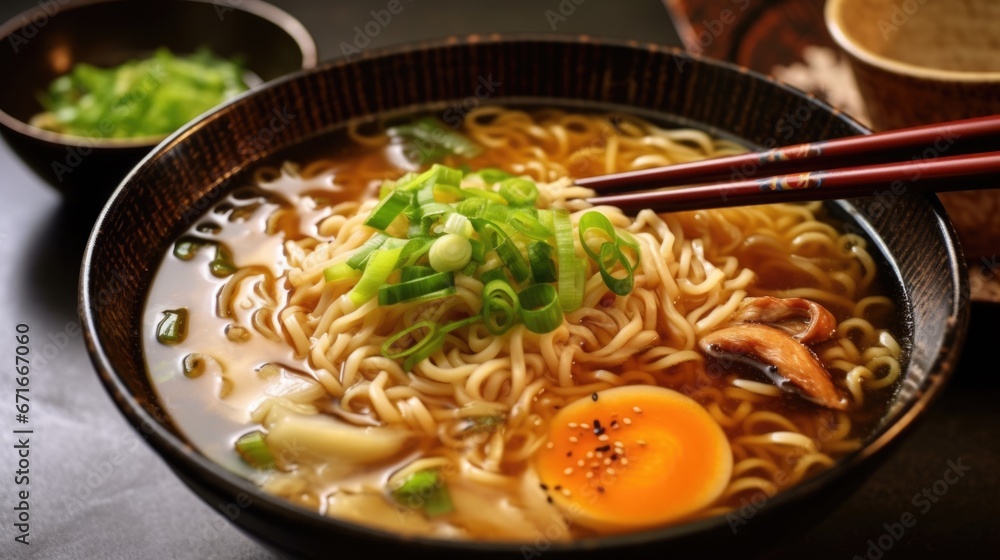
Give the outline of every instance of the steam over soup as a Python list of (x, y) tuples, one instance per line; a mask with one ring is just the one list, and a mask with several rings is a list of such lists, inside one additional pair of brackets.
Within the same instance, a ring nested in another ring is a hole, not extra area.
[(528, 541), (540, 534), (563, 539), (640, 530), (730, 512), (744, 500), (773, 495), (821, 471), (860, 446), (896, 388), (904, 353), (891, 301), (879, 286), (879, 267), (864, 239), (830, 218), (823, 204), (786, 204), (679, 213), (625, 215), (615, 208), (587, 204), (591, 191), (573, 185), (573, 178), (702, 159), (743, 151), (743, 147), (693, 129), (666, 129), (630, 115), (489, 106), (468, 113), (457, 129), (420, 114), (354, 124), (298, 163), (256, 169), (250, 182), (214, 205), (165, 255), (148, 298), (143, 336), (150, 376), (177, 425), (205, 455), (251, 478), (267, 491), (327, 515), (402, 533), (451, 538)]

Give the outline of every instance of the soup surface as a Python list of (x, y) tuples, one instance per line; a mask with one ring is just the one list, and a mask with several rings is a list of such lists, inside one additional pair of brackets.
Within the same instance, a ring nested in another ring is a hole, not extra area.
[[(741, 153), (742, 146), (690, 129), (665, 128), (628, 114), (487, 106), (462, 115), (404, 115), (377, 122), (359, 122), (299, 153), (302, 160), (257, 168), (246, 184), (212, 205), (165, 255), (147, 299), (143, 337), (150, 377), (176, 424), (202, 453), (257, 482), (264, 490), (325, 514), (398, 532), (452, 538), (529, 541), (541, 533), (554, 540), (633, 531), (733, 512), (746, 502), (763, 500), (833, 465), (871, 431), (898, 385), (904, 352), (892, 301), (880, 287), (880, 269), (864, 238), (830, 218), (823, 204), (790, 204), (633, 216), (585, 202), (593, 192), (571, 185), (574, 178)], [(422, 203), (397, 214), (381, 214), (395, 196), (419, 182), (428, 168), (441, 172)], [(433, 254), (447, 234), (480, 251), (445, 272)], [(423, 278), (447, 279), (444, 289), (401, 295), (394, 285)], [(530, 268), (531, 277), (518, 278), (510, 252), (504, 253), (504, 238)], [(529, 287), (545, 285), (532, 293), (557, 294), (555, 301), (530, 302)], [(425, 240), (431, 249), (403, 258), (414, 240)], [(482, 216), (506, 216), (488, 236)], [(396, 293), (403, 303), (380, 301), (383, 291)], [(375, 270), (391, 256), (390, 266), (379, 282)]]

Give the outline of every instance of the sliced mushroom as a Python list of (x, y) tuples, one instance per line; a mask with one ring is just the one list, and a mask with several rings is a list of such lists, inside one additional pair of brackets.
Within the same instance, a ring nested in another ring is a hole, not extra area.
[(746, 298), (732, 317), (734, 323), (757, 323), (766, 324), (785, 331), (802, 343), (822, 342), (833, 336), (837, 323), (833, 315), (820, 304), (803, 298), (781, 298), (767, 296)]
[(698, 342), (701, 349), (710, 357), (722, 360), (734, 359), (762, 366), (763, 371), (781, 388), (786, 379), (807, 397), (822, 405), (832, 409), (845, 410), (849, 401), (834, 385), (827, 370), (812, 351), (786, 331), (768, 325), (745, 323), (720, 329), (706, 335)]

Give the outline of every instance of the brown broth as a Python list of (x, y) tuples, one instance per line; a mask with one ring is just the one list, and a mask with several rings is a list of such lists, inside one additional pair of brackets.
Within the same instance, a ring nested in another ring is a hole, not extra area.
[[(279, 341), (272, 341), (252, 330), (248, 342), (232, 342), (225, 333), (235, 319), (218, 316), (218, 295), (227, 280), (210, 274), (211, 247), (204, 247), (190, 260), (184, 261), (167, 252), (154, 279), (143, 315), (143, 342), (151, 379), (160, 399), (188, 440), (206, 456), (234, 471), (252, 477), (253, 471), (239, 459), (232, 446), (236, 438), (256, 426), (250, 419), (250, 412), (269, 384), (256, 371), (265, 364), (278, 364), (289, 370), (310, 371), (307, 359), (296, 357), (287, 334)], [(304, 181), (286, 181), (267, 187), (254, 186), (249, 175), (240, 179), (246, 183), (212, 207), (185, 235), (216, 241), (228, 246), (239, 269), (254, 267), (279, 279), (287, 265), (282, 246), (285, 241), (318, 235), (317, 224), (328, 214), (330, 205), (356, 198), (377, 188), (377, 182), (371, 183), (351, 174), (353, 166), (360, 165), (384, 178), (395, 178), (412, 169), (397, 143), (378, 150), (351, 145), (343, 130), (296, 150), (296, 161), (329, 160), (327, 171)], [(336, 480), (300, 503), (323, 510), (323, 498), (340, 485), (361, 482), (384, 484), (388, 475), (420, 454), (417, 448), (344, 480)], [(865, 406), (851, 412), (854, 437), (865, 437), (876, 427), (899, 383), (867, 395)], [(794, 419), (812, 419), (819, 427), (832, 430), (832, 413), (788, 394), (761, 407)], [(165, 309), (188, 309), (188, 334), (184, 342), (169, 346), (157, 343), (155, 329)], [(793, 285), (801, 279), (767, 272), (766, 262), (749, 260), (740, 266), (764, 270), (759, 276), (759, 286), (778, 290)], [(183, 364), (186, 355), (204, 353), (219, 363), (197, 378), (185, 377)], [(727, 386), (734, 375), (767, 380), (747, 365), (732, 365), (711, 381), (719, 388)], [(503, 167), (504, 162), (491, 159), (488, 154), (468, 162), (476, 169), (482, 166)], [(903, 325), (899, 315), (871, 318), (877, 326)], [(871, 293), (890, 293), (884, 279), (872, 287)], [(842, 229), (844, 221), (831, 214), (826, 217), (835, 228)], [(237, 305), (234, 311), (243, 326), (250, 324)], [(225, 398), (218, 398), (226, 384), (220, 372), (229, 380), (230, 391)], [(744, 495), (736, 495), (728, 504), (738, 508)], [(589, 531), (575, 527), (574, 536), (588, 535)], [(234, 301), (255, 297), (250, 293), (240, 293)], [(833, 310), (840, 321), (845, 310)], [(592, 171), (584, 168), (579, 176), (587, 176)], [(275, 318), (271, 325), (282, 334)], [(287, 302), (278, 300), (278, 310)], [(823, 434), (806, 434), (821, 439)]]

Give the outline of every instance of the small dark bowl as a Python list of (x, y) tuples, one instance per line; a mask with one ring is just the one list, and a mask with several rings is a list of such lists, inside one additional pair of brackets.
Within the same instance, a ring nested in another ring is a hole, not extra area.
[[(864, 438), (864, 448), (839, 460), (834, 467), (753, 507), (752, 517), (740, 517), (734, 530), (726, 516), (627, 535), (549, 544), (543, 535), (534, 543), (487, 543), (408, 538), (315, 514), (258, 491), (252, 483), (213, 463), (190, 445), (159, 402), (147, 376), (139, 334), (146, 294), (161, 258), (199, 210), (244, 181), (240, 174), (265, 158), (280, 157), (352, 118), (435, 104), (439, 108), (470, 107), (482, 102), (553, 104), (609, 108), (660, 115), (677, 123), (743, 139), (750, 145), (791, 144), (864, 133), (865, 129), (818, 100), (737, 67), (704, 60), (658, 46), (581, 40), (514, 39), (470, 37), (381, 52), (350, 63), (336, 63), (283, 79), (192, 124), (164, 143), (129, 175), (104, 210), (88, 244), (81, 281), (81, 313), (90, 354), (105, 385), (126, 417), (187, 485), (213, 507), (239, 504), (239, 516), (228, 515), (237, 526), (266, 546), (294, 557), (327, 558), (332, 554), (441, 558), (522, 558), (542, 554), (547, 558), (672, 557), (682, 554), (712, 557), (748, 553), (801, 533), (850, 495), (940, 392), (956, 362), (968, 321), (968, 282), (955, 235), (937, 199), (932, 196), (900, 196), (885, 210), (883, 200), (861, 199), (831, 203), (830, 208), (873, 241), (907, 328), (902, 341), (908, 356), (903, 382), (876, 430)], [(238, 140), (267, 126), (266, 116), (276, 107), (297, 115), (260, 150), (241, 150)]]
[(284, 11), (258, 0), (231, 2), (192, 0), (144, 1), (140, 0), (74, 0), (43, 3), (9, 20), (0, 29), (0, 74), (10, 79), (0, 91), (0, 131), (15, 151), (46, 181), (64, 193), (101, 206), (124, 175), (164, 137), (129, 139), (72, 136), (52, 132), (29, 125), (30, 118), (43, 110), (37, 97), (55, 78), (68, 72), (76, 63), (84, 62), (100, 66), (115, 66), (130, 59), (148, 57), (157, 47), (166, 47), (177, 53), (189, 53), (204, 45), (220, 57), (241, 57), (247, 70), (264, 82), (315, 65), (318, 57), (314, 41), (302, 24)]

